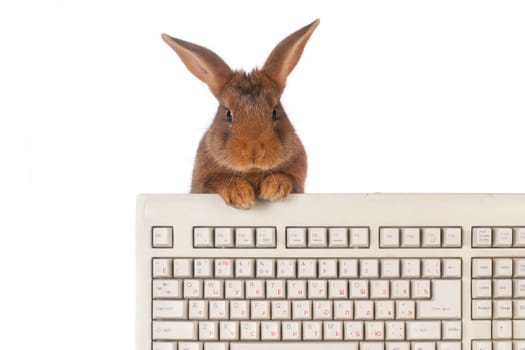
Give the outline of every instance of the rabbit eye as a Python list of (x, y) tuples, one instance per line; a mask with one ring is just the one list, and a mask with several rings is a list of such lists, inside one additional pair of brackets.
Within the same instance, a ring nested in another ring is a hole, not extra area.
[(272, 120), (275, 121), (278, 119), (277, 114), (277, 110), (275, 109), (273, 109), (272, 116)]
[(226, 121), (230, 123), (232, 122), (232, 114), (230, 110), (228, 109), (227, 108), (226, 115)]

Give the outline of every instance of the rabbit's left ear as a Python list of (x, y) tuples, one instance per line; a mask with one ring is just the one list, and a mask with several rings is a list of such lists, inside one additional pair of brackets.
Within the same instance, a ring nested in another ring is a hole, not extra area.
[(212, 51), (204, 47), (172, 37), (166, 34), (162, 34), (162, 39), (176, 52), (191, 73), (192, 73), (200, 80), (207, 84), (212, 93), (217, 97), (225, 84), (228, 82), (232, 74), (230, 67), (216, 54)]
[(278, 85), (281, 91), (284, 89), (287, 77), (289, 75), (296, 65), (301, 56), (305, 46), (313, 32), (319, 24), (321, 20), (317, 19), (315, 21), (293, 33), (284, 39), (276, 46), (267, 59), (263, 67), (263, 71)]

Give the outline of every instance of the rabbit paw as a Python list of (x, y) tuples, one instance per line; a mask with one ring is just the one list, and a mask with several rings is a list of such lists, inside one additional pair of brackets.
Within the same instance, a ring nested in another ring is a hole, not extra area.
[(289, 176), (281, 173), (271, 174), (265, 177), (261, 183), (260, 188), (260, 198), (266, 200), (282, 200), (286, 198), (289, 193), (291, 193), (293, 186), (292, 182)]
[(235, 177), (222, 188), (219, 192), (224, 201), (228, 204), (233, 206), (237, 208), (248, 209), (255, 205), (255, 194), (254, 190), (252, 186), (248, 181), (244, 179), (239, 177)]

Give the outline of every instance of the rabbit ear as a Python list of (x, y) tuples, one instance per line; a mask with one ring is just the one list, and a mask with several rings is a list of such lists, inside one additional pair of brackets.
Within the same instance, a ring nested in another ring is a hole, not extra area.
[(279, 86), (280, 90), (284, 89), (287, 77), (297, 64), (307, 42), (315, 29), (319, 24), (321, 20), (317, 19), (315, 21), (293, 33), (284, 39), (276, 46), (267, 59), (262, 70)]
[(207, 48), (185, 41), (171, 37), (166, 34), (162, 34), (162, 39), (176, 52), (190, 72), (194, 74), (197, 78), (206, 83), (213, 94), (217, 97), (223, 87), (230, 78), (232, 74), (230, 67), (216, 54)]

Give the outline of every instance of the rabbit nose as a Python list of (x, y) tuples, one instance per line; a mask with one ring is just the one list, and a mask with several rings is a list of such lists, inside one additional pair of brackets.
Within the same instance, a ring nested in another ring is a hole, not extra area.
[(255, 142), (253, 143), (247, 144), (243, 153), (243, 156), (247, 159), (252, 161), (252, 163), (255, 163), (263, 158), (265, 154), (265, 150), (263, 144), (259, 142)]

